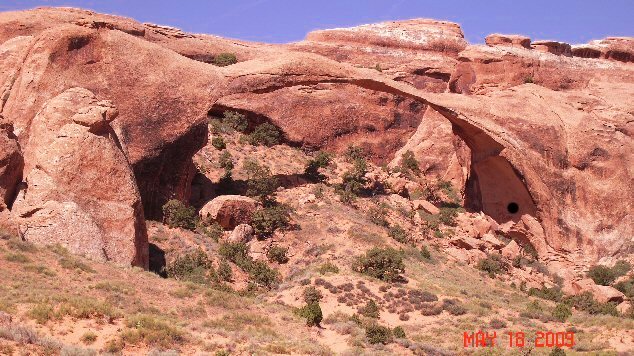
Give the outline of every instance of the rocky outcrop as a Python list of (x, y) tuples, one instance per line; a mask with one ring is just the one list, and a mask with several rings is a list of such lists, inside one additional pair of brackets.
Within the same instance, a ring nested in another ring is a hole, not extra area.
[(593, 294), (596, 300), (601, 303), (612, 302), (618, 304), (624, 301), (625, 297), (624, 294), (612, 287), (608, 286), (604, 286), (595, 284), (591, 279), (583, 279), (572, 283), (572, 288), (575, 294), (580, 294), (585, 292), (589, 292)]
[(12, 202), (16, 192), (18, 184), (21, 180), (23, 161), (22, 153), (14, 135), (12, 125), (5, 121), (0, 115), (0, 211), (6, 209)]
[(207, 203), (201, 208), (199, 213), (202, 219), (209, 221), (214, 221), (221, 225), (224, 229), (233, 229), (242, 224), (250, 224), (252, 215), (258, 207), (258, 202), (252, 198), (236, 195), (224, 195), (215, 198)]
[(513, 35), (493, 34), (489, 34), (485, 39), (485, 43), (489, 46), (509, 46), (513, 47), (531, 49), (531, 39), (528, 37), (520, 35)]
[(576, 57), (609, 59), (624, 62), (634, 62), (634, 39), (629, 37), (609, 37), (605, 39), (592, 41), (587, 44), (576, 45), (572, 46), (572, 54)]
[(147, 235), (140, 197), (131, 168), (117, 141), (117, 137), (109, 124), (117, 115), (117, 111), (110, 102), (97, 100), (93, 93), (83, 88), (72, 88), (49, 100), (33, 120), (29, 138), (24, 147), (25, 164), (24, 171), (24, 181), (11, 211), (17, 218), (21, 236), (25, 240), (45, 245), (59, 244), (78, 254), (102, 261), (112, 261), (118, 264), (147, 267), (148, 261)]
[(571, 48), (570, 44), (562, 42), (556, 41), (542, 40), (534, 41), (530, 44), (532, 48), (538, 51), (550, 53), (557, 55), (568, 56), (572, 56)]

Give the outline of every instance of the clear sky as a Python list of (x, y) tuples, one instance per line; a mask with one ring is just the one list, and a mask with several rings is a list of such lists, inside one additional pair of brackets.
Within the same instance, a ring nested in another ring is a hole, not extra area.
[(448, 20), (460, 23), (470, 43), (482, 43), (486, 35), (494, 32), (525, 34), (534, 39), (552, 39), (573, 43), (581, 43), (610, 36), (634, 36), (634, 0), (319, 0), (315, 1), (297, 0), (95, 0), (0, 0), (0, 11), (32, 8), (39, 6), (70, 6), (86, 8), (101, 12), (131, 17), (142, 22), (149, 22), (177, 27), (189, 32), (215, 34), (226, 37), (255, 41), (278, 43), (297, 41), (303, 39), (306, 33), (316, 29), (352, 26), (367, 23), (420, 17)]

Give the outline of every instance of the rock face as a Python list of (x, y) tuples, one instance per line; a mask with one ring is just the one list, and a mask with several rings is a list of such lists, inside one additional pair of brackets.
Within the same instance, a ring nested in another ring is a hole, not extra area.
[(13, 129), (11, 124), (6, 122), (3, 123), (3, 119), (0, 115), (0, 211), (4, 210), (12, 202), (17, 189), (18, 184), (21, 180), (21, 176), (23, 164), (23, 157), (19, 146), (13, 133)]
[(623, 62), (634, 62), (634, 39), (626, 37), (609, 37), (605, 39), (592, 41), (587, 44), (583, 44), (572, 46), (572, 52), (573, 56), (587, 58), (593, 58), (610, 59)]
[(216, 198), (205, 204), (200, 210), (200, 214), (201, 218), (215, 221), (226, 229), (232, 229), (242, 224), (249, 224), (253, 213), (257, 209), (258, 205), (257, 201), (251, 198), (237, 195), (224, 195)]
[(97, 100), (93, 93), (83, 88), (71, 88), (48, 101), (32, 121), (32, 129), (25, 145), (24, 154), (26, 162), (24, 169), (24, 181), (11, 211), (17, 216), (22, 239), (44, 245), (61, 244), (74, 253), (81, 254), (96, 260), (113, 262), (123, 265), (135, 265), (147, 267), (148, 259), (147, 236), (140, 196), (129, 163), (117, 143), (115, 134), (109, 124), (117, 115), (117, 111), (110, 102)]
[(536, 50), (543, 52), (551, 53), (556, 55), (571, 56), (572, 54), (570, 45), (566, 43), (562, 42), (554, 41), (541, 40), (539, 41), (535, 41), (531, 43), (531, 47)]
[(531, 49), (531, 40), (529, 37), (518, 35), (516, 35), (490, 34), (485, 39), (485, 43), (490, 46), (507, 46)]

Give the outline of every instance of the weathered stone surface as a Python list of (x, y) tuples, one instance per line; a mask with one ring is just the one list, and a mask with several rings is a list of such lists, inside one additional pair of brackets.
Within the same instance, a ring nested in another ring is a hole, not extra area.
[[(17, 218), (22, 237), (28, 241), (44, 245), (59, 244), (68, 248), (71, 252), (84, 255), (95, 260), (110, 261), (123, 265), (135, 265), (147, 267), (148, 259), (147, 235), (140, 197), (131, 168), (124, 154), (117, 145), (117, 137), (107, 123), (115, 118), (116, 112), (110, 102), (98, 101), (94, 94), (84, 88), (70, 88), (47, 102), (33, 120), (29, 138), (24, 147), (26, 162), (24, 169), (24, 181), (11, 211)], [(86, 126), (76, 123), (73, 118), (88, 112), (109, 112), (96, 125)]]
[(431, 203), (425, 200), (416, 200), (412, 202), (414, 209), (418, 210), (421, 209), (425, 211), (427, 213), (434, 215), (439, 213), (440, 209), (435, 206)]
[(557, 41), (539, 40), (540, 41), (535, 41), (530, 44), (532, 48), (538, 51), (550, 53), (557, 55), (568, 56), (572, 56), (571, 48), (570, 44), (562, 42)]
[(531, 39), (528, 37), (520, 35), (489, 34), (485, 39), (485, 43), (490, 46), (508, 46), (522, 48), (531, 49)]
[(228, 241), (232, 243), (247, 243), (253, 238), (254, 234), (254, 228), (247, 224), (240, 224), (234, 228), (229, 237), (228, 236)]
[(624, 301), (625, 297), (624, 294), (612, 287), (608, 286), (603, 286), (595, 284), (593, 280), (586, 278), (572, 283), (572, 287), (576, 294), (580, 294), (584, 292), (591, 292), (594, 296), (597, 301), (601, 303), (614, 302), (618, 304)]
[(513, 240), (510, 242), (505, 246), (501, 249), (501, 254), (508, 259), (511, 260), (518, 256), (520, 256), (521, 251), (521, 247)]
[(13, 129), (11, 124), (7, 122), (0, 115), (0, 211), (4, 210), (11, 204), (17, 189), (18, 184), (21, 180), (23, 161), (22, 153), (16, 138), (13, 134)]
[(609, 59), (624, 62), (634, 62), (634, 38), (628, 37), (609, 37), (605, 39), (592, 41), (587, 44), (581, 44), (572, 46), (572, 54), (576, 57)]
[(201, 208), (199, 213), (201, 218), (213, 220), (226, 229), (232, 229), (241, 224), (250, 224), (252, 215), (258, 207), (258, 202), (252, 198), (236, 195), (224, 195), (215, 198), (207, 203)]

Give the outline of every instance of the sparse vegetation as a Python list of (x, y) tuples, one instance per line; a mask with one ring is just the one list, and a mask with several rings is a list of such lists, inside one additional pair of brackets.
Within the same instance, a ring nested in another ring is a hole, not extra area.
[(280, 276), (276, 270), (272, 269), (263, 261), (254, 261), (248, 254), (248, 246), (243, 243), (232, 243), (226, 242), (220, 244), (218, 251), (219, 255), (234, 263), (244, 271), (248, 273), (251, 281), (263, 287), (269, 288), (279, 281)]
[(397, 281), (401, 278), (400, 274), (404, 273), (405, 269), (401, 252), (391, 248), (383, 248), (374, 247), (365, 253), (365, 255), (358, 257), (353, 266), (353, 269), (358, 272), (389, 282)]
[(371, 207), (368, 212), (368, 217), (371, 222), (379, 226), (388, 227), (389, 223), (386, 218), (388, 211), (387, 204), (379, 204), (379, 205)]
[(325, 168), (329, 166), (332, 160), (332, 156), (325, 152), (321, 151), (316, 154), (314, 158), (309, 160), (305, 167), (304, 171), (304, 175), (309, 179), (313, 181), (320, 181), (324, 179), (324, 175), (319, 172), (319, 169)]
[(269, 200), (279, 186), (278, 180), (274, 177), (273, 177), (269, 168), (260, 164), (254, 160), (248, 159), (243, 163), (243, 168), (248, 177), (246, 194), (251, 197), (255, 197), (265, 201)]
[(607, 286), (609, 286), (619, 277), (626, 274), (631, 269), (631, 265), (628, 262), (620, 260), (612, 268), (605, 266), (599, 265), (591, 267), (588, 272), (588, 276), (597, 284)]
[(345, 172), (342, 178), (343, 182), (336, 188), (336, 192), (344, 203), (351, 203), (364, 191), (367, 180), (365, 176), (367, 173), (367, 163), (365, 159), (357, 149), (353, 147), (347, 152), (348, 157), (355, 157), (353, 163), (353, 168)]
[(304, 289), (303, 295), (304, 301), (308, 304), (314, 303), (318, 303), (323, 297), (321, 293), (316, 287), (312, 286), (309, 286)]
[(80, 339), (83, 343), (87, 345), (92, 344), (96, 341), (98, 336), (94, 332), (90, 331), (88, 331), (81, 336)]
[(400, 165), (402, 171), (414, 173), (412, 174), (416, 175), (420, 175), (421, 172), (420, 167), (412, 151), (408, 150), (406, 152), (402, 154), (401, 159)]
[(229, 282), (232, 280), (233, 276), (232, 270), (230, 265), (226, 260), (222, 259), (219, 263), (217, 271), (218, 275), (219, 278), (223, 281)]
[(406, 243), (408, 239), (407, 238), (407, 232), (399, 225), (394, 225), (388, 230), (388, 235), (396, 241), (402, 243)]
[(200, 249), (197, 250), (178, 257), (171, 263), (167, 265), (166, 270), (168, 277), (190, 282), (204, 284), (209, 282), (209, 270), (211, 266), (211, 262), (205, 252)]
[(431, 259), (431, 254), (427, 246), (423, 245), (421, 247), (421, 255), (424, 259), (429, 260)]
[(393, 338), (392, 332), (389, 328), (380, 325), (376, 323), (370, 323), (365, 327), (366, 337), (370, 344), (387, 344), (391, 343)]
[(571, 315), (572, 317), (572, 312), (571, 308), (568, 304), (562, 303), (558, 303), (554, 309), (552, 313), (553, 318), (561, 322), (565, 322)]
[(398, 326), (393, 329), (393, 332), (392, 332), (395, 338), (405, 339), (406, 337), (406, 335), (404, 329), (400, 326)]
[(252, 145), (257, 146), (266, 146), (270, 147), (279, 144), (281, 141), (282, 136), (281, 133), (277, 127), (270, 123), (266, 122), (259, 125), (250, 133), (245, 137), (246, 142)]
[(324, 275), (328, 273), (339, 273), (339, 269), (336, 265), (329, 261), (327, 261), (318, 267), (317, 271), (322, 275)]
[(290, 224), (290, 208), (283, 204), (278, 204), (255, 211), (252, 217), (252, 225), (256, 234), (258, 237), (265, 238), (272, 236), (275, 230), (287, 228)]
[(248, 127), (248, 121), (245, 115), (235, 111), (228, 110), (223, 112), (223, 116), (220, 118), (212, 118), (209, 123), (211, 126), (212, 132), (218, 134), (224, 133), (226, 134), (231, 133), (235, 131), (240, 132), (245, 132)]
[(374, 300), (369, 300), (364, 307), (360, 308), (359, 310), (359, 314), (369, 318), (379, 319), (380, 313), (379, 307)]
[(488, 273), (491, 278), (494, 278), (496, 274), (502, 273), (507, 271), (508, 267), (505, 262), (499, 254), (490, 254), (485, 258), (480, 260), (477, 265), (478, 269)]
[(185, 341), (185, 334), (179, 329), (168, 322), (151, 315), (138, 314), (127, 318), (126, 323), (127, 329), (123, 331), (121, 338), (125, 343), (136, 344), (143, 342), (152, 346), (158, 346), (168, 348), (181, 344)]
[(213, 147), (219, 150), (223, 150), (226, 148), (226, 144), (223, 138), (219, 136), (213, 137), (211, 142)]
[(554, 301), (559, 301), (563, 298), (563, 293), (559, 287), (557, 286), (549, 288), (544, 286), (540, 289), (534, 288), (530, 288), (528, 292), (529, 296), (535, 296), (544, 299)]

